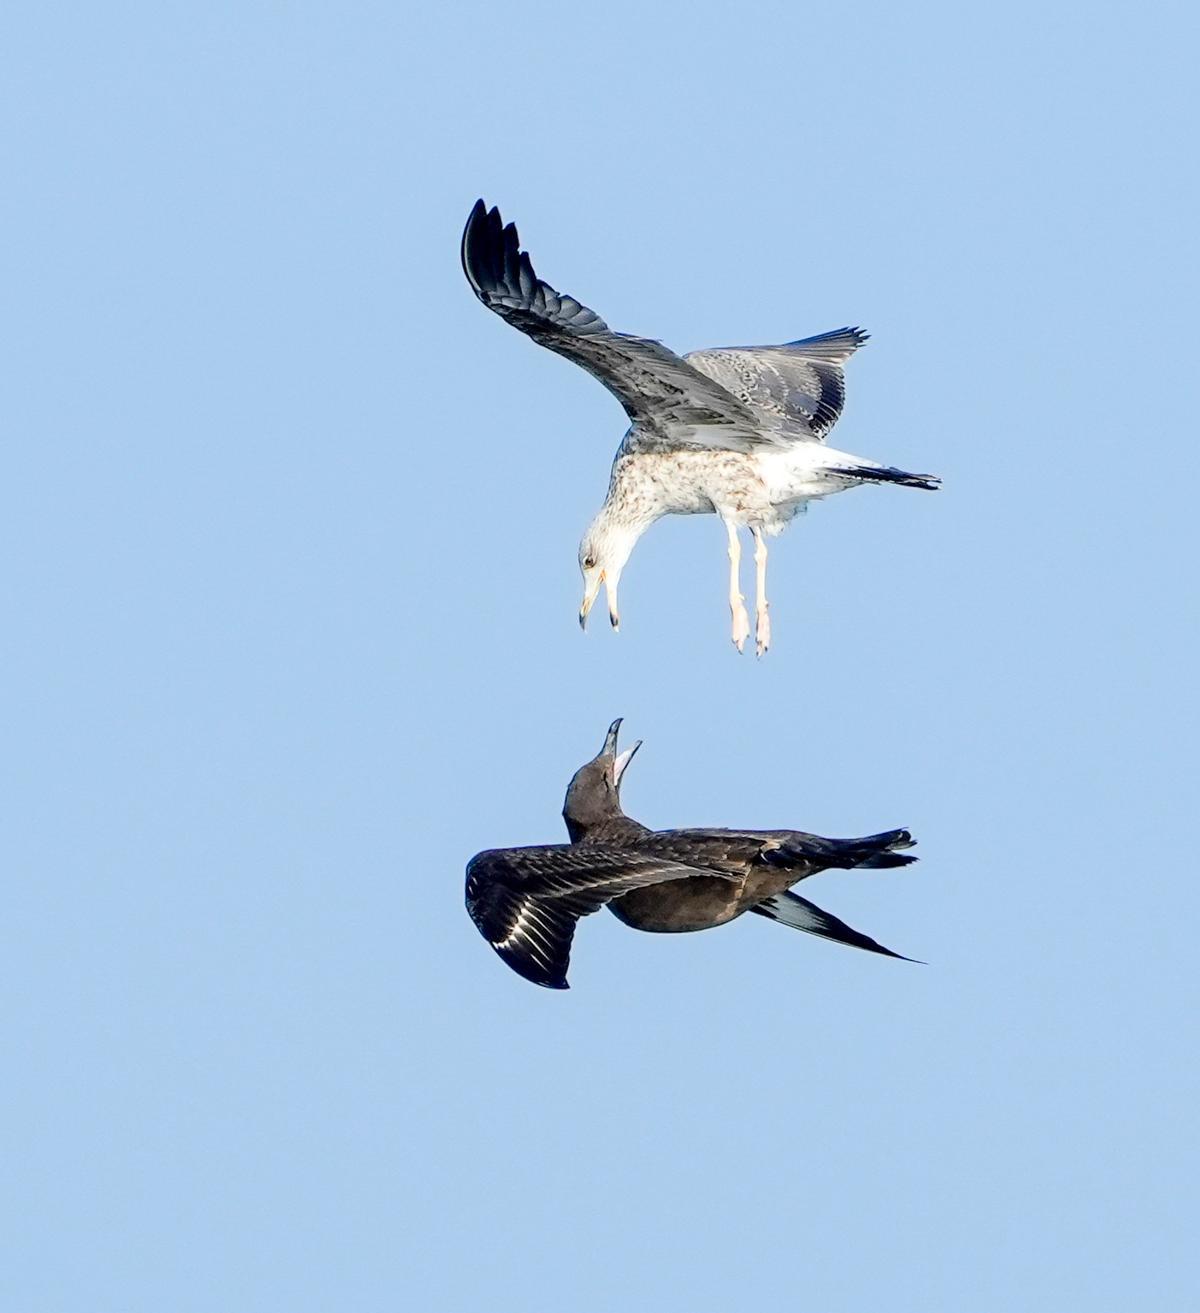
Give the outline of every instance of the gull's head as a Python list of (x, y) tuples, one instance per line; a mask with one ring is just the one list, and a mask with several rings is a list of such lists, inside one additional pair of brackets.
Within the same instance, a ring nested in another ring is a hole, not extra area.
[(614, 519), (605, 506), (592, 522), (580, 543), (578, 558), (584, 589), (579, 615), (580, 627), (586, 629), (588, 615), (597, 598), (602, 583), (606, 589), (610, 621), (613, 629), (619, 629), (617, 592), (620, 576), (639, 535), (639, 530)]
[(619, 717), (611, 725), (600, 753), (576, 772), (568, 787), (562, 812), (573, 842), (582, 838), (590, 828), (607, 820), (623, 816), (619, 794), (622, 778), (631, 760), (641, 745), (641, 740), (622, 752), (617, 752), (617, 740), (622, 721)]

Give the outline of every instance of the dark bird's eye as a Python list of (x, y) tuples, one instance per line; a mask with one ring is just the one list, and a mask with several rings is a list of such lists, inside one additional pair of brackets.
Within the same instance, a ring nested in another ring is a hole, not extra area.
[(592, 569), (595, 565), (595, 559), (591, 556), (587, 556), (584, 561), (584, 565), (586, 569)]

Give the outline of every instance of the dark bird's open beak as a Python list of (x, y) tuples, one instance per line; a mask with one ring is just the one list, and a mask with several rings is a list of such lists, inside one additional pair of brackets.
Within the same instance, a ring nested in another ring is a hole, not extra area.
[(620, 728), (623, 722), (621, 718), (617, 718), (609, 728), (602, 751), (601, 756), (613, 758), (613, 766), (614, 786), (619, 788), (622, 777), (633, 757), (643, 742), (639, 740), (623, 752), (617, 754), (617, 741)]
[(639, 740), (630, 747), (616, 757), (614, 764), (614, 785), (619, 789), (623, 775), (633, 757), (643, 743)]

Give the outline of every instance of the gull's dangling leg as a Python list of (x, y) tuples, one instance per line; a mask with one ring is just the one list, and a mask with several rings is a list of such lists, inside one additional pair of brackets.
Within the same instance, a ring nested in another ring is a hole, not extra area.
[(741, 592), (739, 579), (741, 550), (738, 535), (737, 526), (732, 520), (724, 520), (728, 536), (728, 552), (730, 564), (729, 591), (729, 601), (732, 618), (731, 638), (739, 653), (743, 651), (745, 642), (750, 632), (749, 619)]
[(756, 647), (759, 658), (769, 649), (771, 633), (766, 594), (766, 569), (768, 554), (763, 532), (760, 526), (750, 526), (755, 542), (756, 584)]

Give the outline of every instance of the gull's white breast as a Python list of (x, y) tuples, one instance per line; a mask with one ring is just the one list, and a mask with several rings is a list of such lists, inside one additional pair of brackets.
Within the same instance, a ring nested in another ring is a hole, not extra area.
[(785, 446), (765, 446), (749, 454), (715, 448), (619, 453), (614, 466), (610, 497), (616, 493), (623, 508), (634, 517), (649, 520), (664, 514), (717, 513), (740, 524), (760, 524), (770, 533), (777, 533), (811, 500), (847, 487), (849, 481), (830, 473), (830, 466), (870, 463), (814, 442), (798, 442)]

